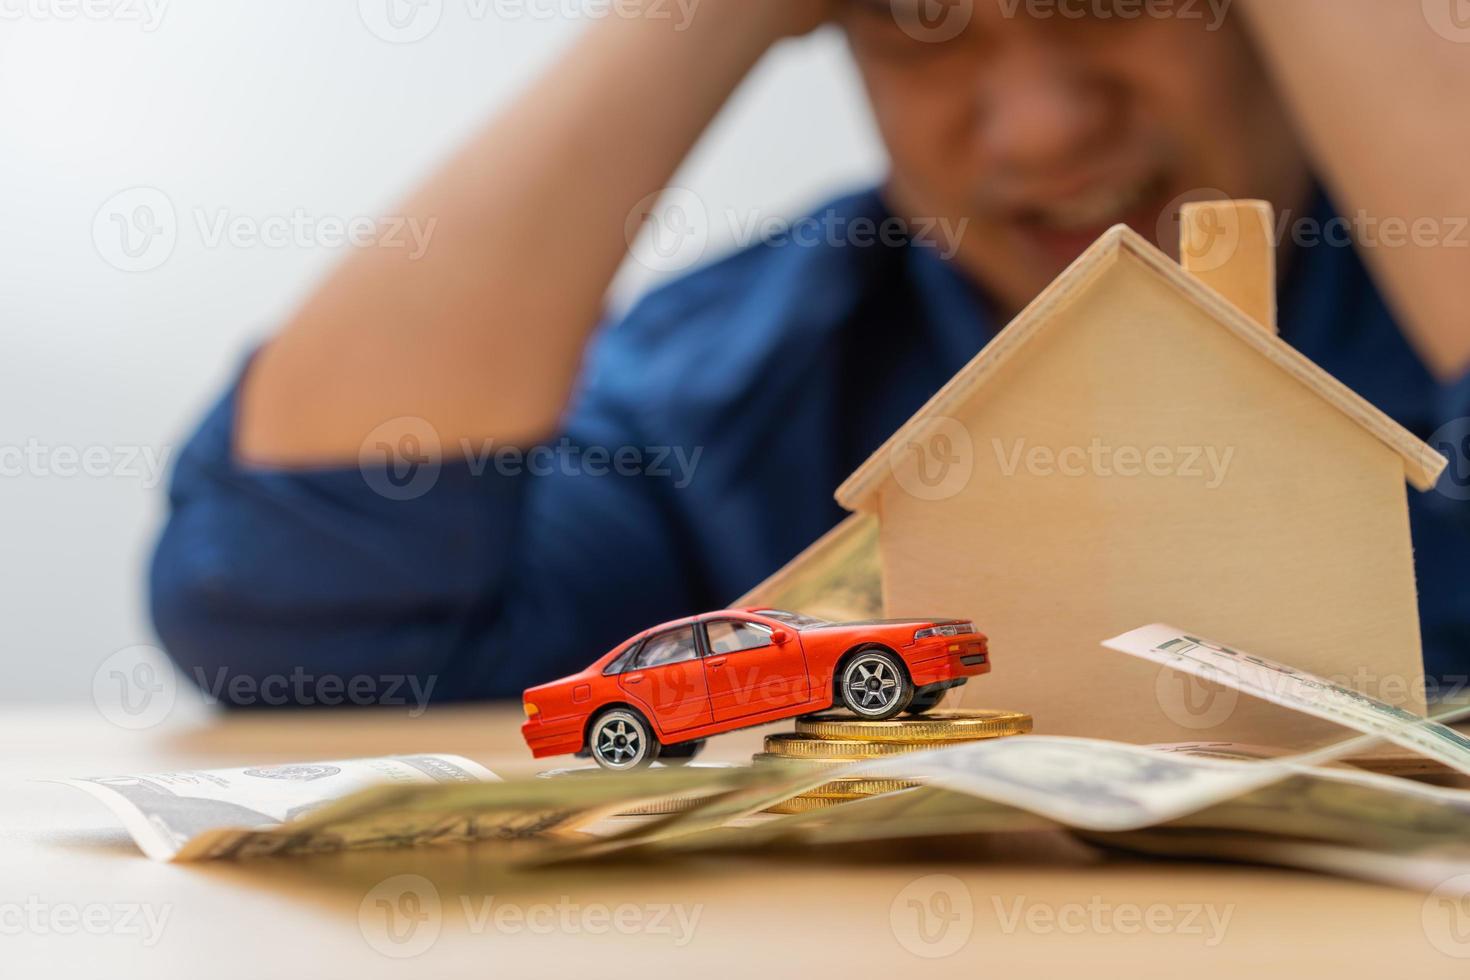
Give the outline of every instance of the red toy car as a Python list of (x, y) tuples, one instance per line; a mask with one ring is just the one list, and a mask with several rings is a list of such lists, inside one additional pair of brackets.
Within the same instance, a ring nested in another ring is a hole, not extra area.
[(659, 757), (679, 765), (695, 756), (707, 737), (841, 705), (862, 718), (880, 719), (932, 709), (944, 692), (990, 670), (987, 639), (968, 620), (924, 619), (834, 623), (780, 610), (752, 609), (716, 612), (659, 625), (623, 643), (578, 674), (526, 690), (524, 698), (527, 719), (521, 731), (535, 757), (588, 753), (603, 768), (625, 770), (646, 766)]

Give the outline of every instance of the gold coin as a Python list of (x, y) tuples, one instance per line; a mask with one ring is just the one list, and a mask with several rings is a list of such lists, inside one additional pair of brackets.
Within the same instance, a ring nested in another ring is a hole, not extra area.
[(843, 799), (863, 798), (885, 794), (915, 787), (920, 784), (908, 780), (853, 777), (840, 777), (801, 795), (812, 797)]
[(829, 759), (815, 758), (802, 758), (776, 754), (768, 752), (762, 752), (752, 755), (752, 762), (756, 765), (781, 765), (794, 768), (803, 766), (832, 768), (855, 763), (863, 760), (859, 758), (833, 758)]
[(706, 797), (694, 796), (685, 796), (656, 800), (620, 811), (616, 816), (641, 816), (666, 815), (685, 812), (706, 801)]
[(866, 740), (865, 741), (818, 738), (798, 734), (784, 733), (765, 737), (766, 754), (784, 758), (852, 761), (882, 757), (924, 750), (934, 747), (932, 743)]
[(976, 740), (1023, 734), (1032, 731), (1032, 716), (1020, 712), (1000, 711), (931, 711), (921, 716), (895, 718), (883, 720), (866, 720), (842, 714), (825, 714), (797, 719), (797, 734), (811, 738), (886, 743), (950, 742)]
[(834, 807), (850, 801), (845, 799), (817, 797), (801, 795), (789, 799), (766, 808), (765, 812), (775, 814), (799, 814)]

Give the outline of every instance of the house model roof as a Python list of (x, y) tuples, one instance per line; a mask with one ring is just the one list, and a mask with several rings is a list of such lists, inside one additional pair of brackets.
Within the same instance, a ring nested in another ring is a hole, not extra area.
[(837, 502), (851, 511), (874, 511), (877, 492), (892, 472), (888, 465), (893, 453), (919, 436), (926, 421), (958, 413), (980, 388), (1002, 371), (1015, 355), (1054, 322), (1056, 313), (1076, 299), (1101, 274), (1129, 255), (1176, 290), (1183, 301), (1194, 304), (1261, 357), (1262, 369), (1284, 371), (1400, 456), (1408, 482), (1423, 492), (1433, 487), (1447, 464), (1446, 459), (1222, 296), (1127, 226), (1118, 225), (1104, 234), (836, 490)]

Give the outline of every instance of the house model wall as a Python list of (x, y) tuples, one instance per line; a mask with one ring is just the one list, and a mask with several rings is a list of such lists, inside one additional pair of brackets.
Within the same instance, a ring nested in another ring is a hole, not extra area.
[[(1184, 216), (1186, 271), (1126, 227), (1109, 231), (837, 491), (841, 504), (875, 521), (885, 614), (970, 616), (991, 638), (994, 670), (959, 692), (959, 704), (1030, 711), (1039, 731), (1149, 742), (1209, 739), (1296, 746), (1332, 738), (1334, 727), (1099, 648), (1102, 640), (1147, 623), (1166, 622), (1343, 682), (1407, 709), (1423, 712), (1423, 674), (1405, 481), (1428, 490), (1445, 464), (1442, 458), (1275, 337), (1271, 212), (1257, 201), (1196, 207)], [(801, 578), (792, 568), (778, 582)]]

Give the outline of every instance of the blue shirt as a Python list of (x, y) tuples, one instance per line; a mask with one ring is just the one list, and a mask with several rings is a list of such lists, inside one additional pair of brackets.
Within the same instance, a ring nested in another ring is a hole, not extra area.
[[(322, 684), (360, 679), (369, 700), (407, 676), (438, 700), (517, 696), (524, 687), (580, 669), (625, 637), (658, 622), (725, 605), (789, 560), (842, 517), (833, 490), (992, 337), (997, 328), (976, 288), (931, 248), (886, 240), (863, 246), (779, 239), (752, 247), (654, 292), (595, 340), (561, 437), (527, 455), (469, 446), (472, 459), (422, 471), (376, 466), (285, 474), (244, 468), (231, 457), (236, 394), (228, 392), (181, 454), (171, 487), (171, 514), (152, 565), (152, 609), (166, 647), (187, 675), (227, 704), (328, 703)], [(1284, 338), (1421, 438), (1470, 413), (1470, 383), (1440, 387), (1413, 354), (1352, 247), (1320, 244), (1295, 250), (1280, 302)], [(1464, 675), (1470, 666), (1469, 489), (1463, 482), (1426, 494), (1409, 491), (1426, 659), (1430, 675)], [(821, 220), (881, 222), (889, 216), (877, 191), (837, 200), (816, 213)], [(496, 384), (497, 365), (486, 364), (485, 384)], [(1317, 221), (1334, 214), (1323, 200)]]

